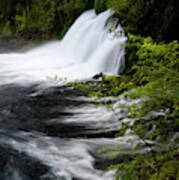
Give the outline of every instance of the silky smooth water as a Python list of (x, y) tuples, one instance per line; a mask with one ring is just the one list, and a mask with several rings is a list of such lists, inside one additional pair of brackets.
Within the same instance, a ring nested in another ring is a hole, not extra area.
[(112, 13), (110, 10), (97, 15), (95, 13), (93, 9), (82, 14), (76, 21), (72, 26), (62, 41), (52, 42), (35, 49), (22, 54), (15, 53), (1, 54), (0, 57), (0, 77), (1, 83), (10, 82), (22, 82), (47, 80), (47, 77), (52, 77), (56, 76), (64, 78), (68, 78), (69, 80), (84, 79), (90, 78), (97, 73), (102, 72), (109, 74), (117, 74), (123, 70), (125, 65), (124, 58), (124, 48), (121, 47), (121, 44), (124, 44), (126, 40), (124, 33), (119, 24), (115, 31), (118, 32), (118, 36), (115, 36), (114, 33), (109, 33), (109, 29), (105, 26), (107, 20)]

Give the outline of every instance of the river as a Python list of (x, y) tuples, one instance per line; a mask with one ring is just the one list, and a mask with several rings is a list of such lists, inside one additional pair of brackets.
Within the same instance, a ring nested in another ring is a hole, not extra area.
[[(123, 145), (120, 152), (130, 150), (132, 145), (131, 140), (136, 138), (129, 135), (119, 138), (112, 137), (121, 127), (121, 123), (118, 118), (129, 113), (124, 109), (120, 109), (120, 104), (131, 103), (122, 96), (115, 98), (116, 103), (113, 104), (113, 110), (104, 106), (112, 97), (104, 98), (100, 99), (88, 98), (86, 93), (78, 90), (73, 87), (67, 87), (64, 82), (64, 78), (70, 81), (78, 80), (85, 82), (91, 81), (92, 77), (96, 74), (102, 72), (106, 74), (118, 74), (125, 68), (124, 55), (124, 49), (120, 45), (126, 43), (126, 38), (122, 29), (119, 24), (114, 33), (109, 33), (105, 25), (108, 18), (113, 12), (109, 11), (96, 15), (92, 9), (82, 14), (72, 26), (62, 41), (51, 42), (23, 53), (10, 52), (6, 53), (1, 51), (0, 58), (0, 160), (0, 180), (112, 180), (116, 171), (108, 170), (108, 166), (116, 162), (110, 159), (108, 154), (98, 152), (105, 147), (112, 148), (119, 144)], [(126, 157), (120, 156), (117, 161), (123, 161)], [(63, 79), (56, 84), (55, 80), (57, 77)], [(96, 104), (105, 104), (102, 106), (96, 107)]]

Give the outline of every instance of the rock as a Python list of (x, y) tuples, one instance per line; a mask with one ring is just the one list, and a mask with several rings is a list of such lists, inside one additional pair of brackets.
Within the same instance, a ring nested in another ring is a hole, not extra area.
[(97, 79), (102, 78), (102, 79), (106, 76), (101, 72), (93, 76), (93, 79)]

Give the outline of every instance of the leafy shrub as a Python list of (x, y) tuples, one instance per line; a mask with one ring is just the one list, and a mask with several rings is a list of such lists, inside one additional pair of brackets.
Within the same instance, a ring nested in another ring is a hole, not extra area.
[(117, 177), (117, 179), (128, 180), (175, 180), (173, 179), (178, 180), (179, 176), (178, 171), (179, 173), (179, 151), (175, 149), (175, 151), (166, 152), (162, 152), (157, 154), (151, 153), (146, 154), (148, 155), (141, 155), (136, 157), (131, 160), (133, 161), (118, 164), (112, 167), (114, 168), (118, 168), (119, 170)]

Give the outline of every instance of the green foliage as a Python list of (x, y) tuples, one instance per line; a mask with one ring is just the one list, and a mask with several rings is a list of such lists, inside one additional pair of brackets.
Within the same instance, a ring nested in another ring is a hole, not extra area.
[[(150, 179), (152, 180), (175, 179), (179, 178), (178, 171), (178, 167), (179, 159), (175, 160), (175, 155), (178, 159), (178, 152), (175, 151), (179, 142), (179, 139), (175, 139), (173, 143), (171, 140), (179, 130), (179, 77), (179, 44), (176, 40), (167, 44), (162, 42), (160, 43), (155, 43), (151, 37), (145, 38), (136, 35), (128, 34), (129, 42), (126, 46), (126, 67), (124, 74), (119, 78), (111, 76), (104, 78), (102, 82), (102, 87), (108, 88), (107, 95), (115, 96), (120, 94), (125, 91), (125, 95), (133, 99), (141, 99), (141, 101), (131, 106), (123, 106), (130, 111), (128, 117), (123, 117), (137, 120), (132, 124), (123, 123), (123, 126), (115, 136), (123, 136), (129, 128), (133, 134), (138, 136), (147, 147), (151, 148), (146, 141), (149, 140), (156, 141), (160, 143), (165, 144), (172, 149), (165, 152), (160, 152), (160, 148), (155, 145), (152, 148), (156, 148), (159, 150), (140, 156), (132, 157), (132, 161), (121, 163), (114, 166), (119, 170), (118, 177), (123, 179), (130, 180), (128, 179), (141, 180)], [(137, 145), (134, 150), (138, 149)], [(102, 95), (106, 95), (106, 91), (105, 93)]]
[[(5, 32), (12, 32), (12, 34), (18, 35), (27, 39), (46, 39), (57, 38), (61, 39), (74, 21), (81, 13), (83, 11), (87, 9), (92, 8), (94, 1), (86, 0), (78, 0), (76, 1), (72, 0), (68, 1), (64, 0), (59, 1), (53, 0), (45, 0), (47, 1), (39, 0), (12, 1), (14, 2), (1, 0), (2, 4), (0, 2), (0, 18), (1, 20), (0, 25), (0, 33), (6, 35)], [(1, 28), (5, 24), (6, 28), (5, 30)], [(8, 27), (8, 31), (4, 31), (7, 29)]]
[(121, 163), (117, 165), (112, 167), (113, 169), (118, 168), (119, 170), (117, 177), (117, 179), (128, 180), (155, 180), (174, 180), (174, 179), (178, 180), (179, 176), (179, 155), (179, 151), (175, 150), (175, 151), (156, 153), (158, 154), (149, 153), (146, 155), (141, 155), (134, 158), (129, 162)]
[(108, 76), (104, 77), (103, 82), (107, 82), (114, 81), (118, 79), (116, 76), (112, 75), (110, 76)]
[(122, 13), (126, 13), (129, 8), (129, 7), (131, 4), (132, 0), (113, 0), (109, 1), (109, 0), (107, 2), (107, 6), (108, 8), (112, 8), (118, 12), (116, 13), (121, 13), (122, 16)]
[[(139, 126), (138, 130), (139, 129), (143, 129), (145, 135), (145, 130), (150, 126), (155, 127), (155, 130), (147, 138), (152, 139), (157, 138), (164, 142), (168, 141), (178, 129), (179, 125), (179, 114), (178, 110), (179, 106), (179, 71), (178, 73), (179, 65), (179, 44), (176, 40), (168, 44), (161, 43), (157, 44), (150, 38), (143, 38), (139, 36), (129, 35), (129, 39), (130, 43), (126, 45), (127, 54), (127, 68), (123, 76), (119, 79), (114, 79), (106, 83), (104, 80), (103, 82), (109, 90), (107, 95), (117, 95), (124, 91), (129, 90), (134, 89), (136, 90), (126, 94), (132, 98), (138, 98), (136, 99), (145, 98), (140, 102), (140, 106), (136, 105), (129, 107), (131, 114), (131, 118), (136, 118), (141, 119), (131, 128), (135, 129)], [(164, 112), (163, 116), (158, 115), (155, 116), (153, 112), (160, 112)], [(145, 122), (145, 118), (147, 116), (151, 119)], [(142, 135), (137, 130), (137, 134)], [(152, 114), (149, 116), (150, 112)]]
[(141, 36), (150, 36), (157, 40), (171, 40), (178, 39), (177, 21), (179, 20), (179, 12), (178, 14), (179, 5), (174, 1), (176, 0), (167, 1), (169, 0), (153, 0), (155, 1), (147, 0), (107, 0), (107, 8), (111, 8), (115, 10), (116, 14), (126, 31), (131, 33), (143, 35)]
[(97, 14), (103, 12), (105, 9), (106, 11), (106, 0), (95, 0), (94, 7), (95, 10)]
[(99, 97), (103, 97), (104, 95), (102, 92), (103, 86), (102, 88), (102, 84), (95, 82), (84, 83), (76, 81), (69, 86), (71, 86), (76, 88), (80, 91), (87, 94), (89, 96), (87, 97), (92, 97), (96, 96)]
[(76, 8), (81, 8), (82, 10), (87, 9), (91, 9), (93, 7), (94, 1), (95, 0), (76, 0)]
[(24, 37), (28, 39), (37, 39), (62, 38), (62, 37), (66, 31), (78, 16), (85, 10), (94, 8), (97, 14), (107, 9), (112, 8), (115, 12), (114, 16), (119, 18), (120, 22), (127, 32), (138, 34), (145, 36), (152, 36), (156, 40), (164, 40), (178, 39), (178, 27), (177, 23), (179, 20), (178, 3), (175, 2), (175, 0), (167, 1), (169, 0), (153, 0), (155, 1), (147, 0), (67, 0), (59, 0), (61, 1), (53, 0), (12, 0), (0, 0), (0, 15), (1, 19), (0, 26), (0, 33), (4, 33), (1, 28), (8, 20), (10, 23), (10, 27), (13, 34), (17, 35)]
[(2, 27), (2, 33), (7, 36), (10, 36), (11, 34), (10, 21), (7, 21), (4, 25), (4, 27)]

